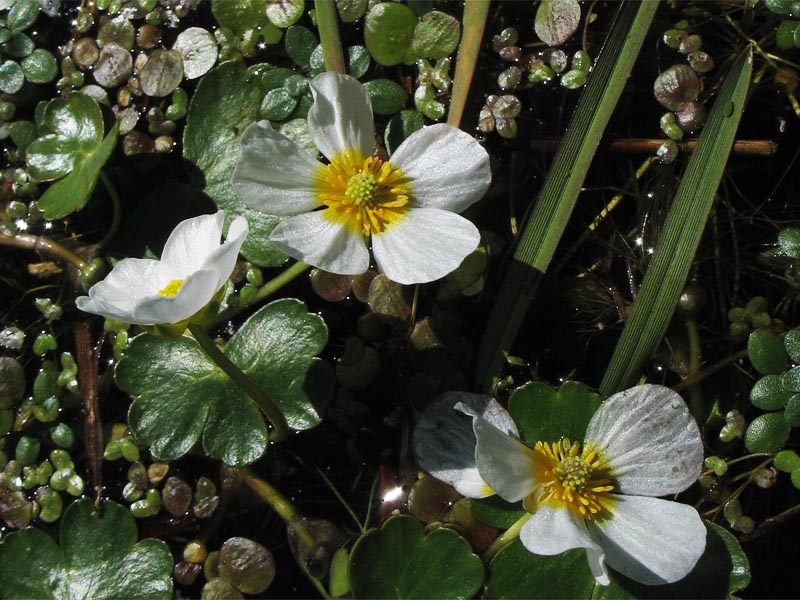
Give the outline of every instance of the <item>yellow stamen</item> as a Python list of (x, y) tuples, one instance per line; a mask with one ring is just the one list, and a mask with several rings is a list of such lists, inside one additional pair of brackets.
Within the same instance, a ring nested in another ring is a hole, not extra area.
[(184, 280), (180, 279), (173, 279), (162, 289), (158, 293), (159, 296), (174, 297), (178, 292), (183, 284)]
[(533, 450), (535, 455), (534, 466), (536, 479), (540, 482), (534, 492), (524, 499), (525, 508), (530, 512), (535, 512), (541, 505), (547, 505), (557, 508), (567, 508), (582, 520), (597, 520), (607, 516), (613, 500), (607, 493), (613, 491), (612, 479), (600, 452), (596, 448), (586, 447), (581, 451), (580, 443), (565, 439), (549, 444), (538, 442)]
[(343, 224), (357, 234), (367, 236), (382, 232), (390, 225), (400, 221), (407, 215), (411, 186), (410, 182), (401, 169), (395, 167), (390, 163), (373, 156), (365, 157), (357, 150), (346, 150), (333, 158), (329, 164), (320, 166), (313, 177), (316, 199), (329, 208), (324, 213), (330, 219)]

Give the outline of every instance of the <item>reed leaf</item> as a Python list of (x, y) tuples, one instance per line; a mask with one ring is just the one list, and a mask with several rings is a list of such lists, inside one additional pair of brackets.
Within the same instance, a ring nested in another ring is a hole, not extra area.
[(499, 370), (536, 291), (540, 279), (548, 267), (574, 207), (584, 180), (605, 128), (620, 97), (659, 4), (658, 0), (623, 2), (601, 51), (554, 159), (548, 176), (536, 199), (534, 207), (519, 238), (516, 250), (506, 272), (479, 349), (475, 379), (476, 388), (488, 389)]
[(695, 152), (690, 159), (663, 227), (654, 253), (629, 317), (600, 386), (601, 393), (608, 395), (631, 385), (641, 373), (643, 367), (663, 338), (685, 283), (729, 156), (744, 107), (752, 71), (752, 49), (747, 49), (737, 60), (720, 91), (698, 142)]

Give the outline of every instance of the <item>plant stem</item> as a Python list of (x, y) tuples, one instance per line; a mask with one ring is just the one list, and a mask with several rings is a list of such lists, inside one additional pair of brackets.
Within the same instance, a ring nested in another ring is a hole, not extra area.
[(252, 300), (248, 303), (232, 307), (219, 314), (214, 321), (214, 324), (222, 322), (235, 316), (255, 304), (263, 300), (273, 294), (310, 268), (307, 264), (298, 261), (281, 273), (261, 286)]
[(29, 249), (46, 254), (69, 264), (80, 272), (86, 269), (88, 265), (81, 257), (54, 241), (44, 237), (25, 234), (19, 234), (15, 236), (10, 236), (0, 233), (0, 245)]
[(247, 376), (244, 372), (227, 357), (199, 325), (190, 322), (188, 327), (194, 337), (212, 361), (224, 371), (256, 404), (271, 423), (274, 429), (270, 437), (271, 441), (278, 442), (285, 440), (289, 433), (289, 427), (282, 413), (277, 407)]
[(462, 35), (458, 51), (447, 123), (455, 127), (459, 127), (478, 57), (490, 5), (489, 0), (467, 0), (464, 4)]
[(507, 545), (519, 537), (520, 530), (525, 523), (531, 518), (532, 514), (526, 514), (517, 521), (502, 534), (496, 538), (488, 548), (484, 552), (482, 556), (483, 562), (488, 563), (499, 552)]
[(100, 170), (99, 175), (100, 179), (103, 183), (111, 199), (113, 212), (111, 225), (109, 227), (108, 231), (98, 244), (98, 248), (103, 248), (113, 239), (119, 228), (121, 221), (122, 211), (120, 197), (115, 187), (103, 170)]
[(339, 33), (336, 9), (333, 0), (315, 0), (316, 18), (322, 47), (325, 66), (327, 71), (333, 71), (344, 74), (346, 73), (346, 66)]

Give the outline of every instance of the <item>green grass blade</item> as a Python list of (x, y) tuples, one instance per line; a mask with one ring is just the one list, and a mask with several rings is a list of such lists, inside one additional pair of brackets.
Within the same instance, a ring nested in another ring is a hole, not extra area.
[(643, 366), (661, 342), (684, 286), (732, 147), (745, 102), (752, 71), (752, 50), (748, 49), (736, 62), (726, 80), (714, 105), (678, 189), (672, 206), (667, 216), (652, 259), (634, 304), (632, 313), (627, 322), (600, 386), (601, 393), (608, 395), (631, 385), (640, 374)]
[(571, 214), (603, 132), (620, 97), (659, 4), (658, 0), (644, 0), (623, 3), (591, 74), (552, 164), (550, 172), (536, 199), (535, 206), (520, 236), (515, 253), (508, 267), (479, 349), (475, 380), (476, 387), (488, 389), (502, 364), (504, 355), (510, 347), (538, 286), (539, 279), (548, 267)]

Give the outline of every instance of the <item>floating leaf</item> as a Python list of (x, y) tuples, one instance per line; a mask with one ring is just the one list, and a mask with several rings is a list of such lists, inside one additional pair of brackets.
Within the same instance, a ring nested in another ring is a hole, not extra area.
[(415, 110), (402, 110), (399, 114), (395, 115), (388, 123), (384, 134), (384, 141), (390, 154), (394, 152), (406, 138), (414, 132), (422, 128), (424, 124), (422, 114)]
[(147, 95), (153, 97), (163, 97), (172, 93), (180, 84), (183, 79), (184, 67), (181, 55), (175, 50), (160, 49), (152, 52), (139, 75), (142, 91)]
[(559, 46), (569, 39), (579, 26), (581, 11), (577, 0), (542, 0), (536, 14), (534, 28), (536, 33), (541, 40), (550, 46)]
[(497, 495), (481, 499), (469, 499), (470, 509), (475, 517), (486, 525), (502, 529), (507, 529), (513, 525), (527, 513), (521, 507), (518, 503), (511, 503), (504, 500)]
[(24, 30), (31, 26), (37, 19), (40, 7), (39, 0), (17, 0), (9, 11), (6, 17), (6, 25), (10, 30), (19, 32)]
[[(230, 182), (238, 155), (240, 137), (247, 126), (256, 120), (265, 89), (262, 77), (251, 76), (240, 61), (231, 61), (219, 65), (207, 73), (200, 81), (190, 103), (183, 140), (185, 158), (196, 166), (189, 174), (195, 186), (208, 194), (219, 208), (226, 211), (226, 220), (238, 215), (246, 216), (251, 230), (242, 248), (242, 254), (250, 261), (261, 266), (279, 266), (287, 258), (269, 242), (269, 235), (279, 221), (277, 217), (253, 210), (244, 205)], [(267, 75), (279, 69), (266, 70)]]
[(361, 78), (368, 70), (370, 63), (370, 56), (366, 47), (359, 45), (348, 47), (348, 71), (351, 76), (357, 79)]
[(780, 373), (786, 369), (788, 357), (784, 344), (778, 336), (767, 329), (762, 328), (754, 331), (750, 334), (748, 341), (747, 350), (748, 356), (754, 368), (762, 374), (769, 374)]
[[(174, 459), (183, 455), (202, 437), (203, 446), (209, 455), (235, 466), (252, 463), (260, 457), (266, 447), (267, 435), (264, 420), (254, 402), (209, 359), (194, 339), (189, 337), (169, 338), (145, 334), (134, 338), (116, 369), (116, 381), (122, 389), (137, 396), (129, 410), (129, 424), (137, 437), (151, 446), (153, 453), (161, 458)], [(229, 341), (223, 352), (279, 407), (291, 428), (302, 430), (315, 426), (321, 421), (318, 407), (330, 399), (333, 377), (329, 366), (315, 357), (327, 342), (327, 330), (320, 316), (308, 313), (303, 303), (293, 299), (284, 299), (269, 304), (254, 314)]]
[(28, 56), (21, 61), (21, 66), (27, 80), (33, 83), (42, 84), (52, 81), (58, 73), (58, 67), (57, 62), (52, 53), (44, 49), (36, 49)]
[(19, 64), (11, 60), (6, 60), (0, 67), (0, 91), (9, 94), (15, 94), (21, 89), (24, 84), (25, 78), (24, 72)]
[(221, 577), (242, 593), (251, 594), (262, 594), (269, 586), (274, 578), (276, 570), (275, 562), (271, 552), (260, 544), (249, 539), (241, 537), (233, 537), (225, 541), (220, 550), (219, 557), (219, 572)]
[(339, 15), (342, 22), (347, 23), (355, 21), (362, 17), (366, 12), (368, 1), (366, 0), (336, 0), (336, 4)]
[(211, 6), (212, 14), (219, 24), (232, 30), (235, 35), (240, 36), (247, 30), (256, 28), (264, 21), (266, 16), (267, 0), (212, 0)]
[(267, 4), (266, 13), (267, 17), (272, 24), (280, 28), (286, 28), (294, 24), (302, 17), (304, 10), (304, 0), (267, 0)]
[(772, 453), (777, 452), (782, 449), (788, 440), (790, 433), (790, 427), (785, 419), (783, 414), (779, 412), (774, 412), (761, 415), (755, 418), (748, 426), (744, 436), (744, 442), (747, 449), (751, 452), (767, 452)]
[(91, 196), (102, 168), (112, 153), (116, 143), (118, 128), (117, 123), (103, 139), (103, 118), (100, 108), (94, 100), (80, 93), (74, 93), (66, 100), (58, 98), (48, 103), (43, 114), (43, 127), (51, 132), (37, 139), (28, 146), (27, 153), (28, 168), (33, 176), (41, 180), (63, 179), (50, 187), (39, 200), (39, 205), (48, 219), (61, 218), (83, 207)]
[(575, 440), (583, 440), (588, 423), (602, 402), (602, 397), (580, 382), (567, 381), (557, 390), (545, 383), (533, 382), (517, 388), (512, 395), (509, 402), (509, 412), (517, 425), (522, 439), (532, 445), (539, 441), (548, 442), (556, 441), (563, 436)]
[(512, 598), (547, 599), (585, 599), (714, 598), (729, 598), (733, 593), (746, 587), (749, 582), (749, 564), (735, 537), (717, 525), (707, 523), (706, 549), (693, 570), (686, 578), (673, 584), (653, 586), (638, 584), (611, 570), (611, 583), (608, 587), (597, 584), (589, 569), (584, 549), (571, 550), (556, 556), (535, 555), (527, 551), (519, 539), (506, 547), (492, 560), (489, 580), (486, 585), (486, 591), (490, 597), (498, 599)]
[(216, 41), (211, 33), (201, 27), (192, 27), (180, 32), (172, 49), (178, 52), (182, 60), (184, 73), (187, 79), (195, 79), (204, 75), (215, 65), (218, 55), (218, 49)]
[(260, 107), (259, 112), (259, 117), (273, 121), (282, 121), (288, 118), (294, 110), (298, 104), (297, 99), (293, 98), (285, 88), (278, 88), (269, 91), (265, 96)]
[(461, 33), (461, 26), (457, 19), (443, 12), (437, 11), (430, 11), (422, 16), (421, 20), (417, 24), (414, 31), (411, 46), (414, 54), (419, 57), (439, 59), (451, 55), (457, 48)]
[(319, 43), (314, 33), (305, 27), (299, 26), (292, 26), (287, 29), (284, 42), (286, 51), (290, 58), (300, 67), (308, 67), (310, 58), (312, 53)]
[(354, 598), (394, 598), (398, 599), (469, 598), (477, 592), (483, 581), (484, 574), (481, 560), (473, 554), (470, 545), (453, 530), (441, 528), (426, 535), (421, 522), (407, 516), (396, 516), (387, 520), (380, 529), (373, 529), (360, 538), (353, 547), (350, 562), (350, 585)]
[(412, 10), (405, 5), (392, 2), (382, 2), (372, 7), (367, 15), (364, 34), (365, 44), (374, 60), (382, 65), (389, 66), (403, 62), (408, 59), (415, 28), (418, 21)]
[(96, 510), (91, 499), (81, 499), (72, 503), (65, 512), (60, 525), (60, 546), (47, 534), (35, 527), (9, 534), (0, 545), (0, 595), (5, 598), (34, 598), (64, 600), (127, 598), (168, 599), (172, 597), (172, 556), (165, 543), (154, 538), (137, 542), (136, 524), (128, 509), (107, 501)]
[(363, 85), (370, 98), (373, 112), (380, 115), (390, 115), (396, 113), (401, 110), (408, 100), (408, 95), (402, 87), (393, 81), (386, 79), (377, 79), (368, 82)]
[(789, 399), (794, 393), (784, 387), (781, 375), (775, 374), (771, 374), (763, 377), (754, 384), (750, 394), (750, 400), (753, 405), (764, 410), (778, 410), (784, 408)]

